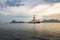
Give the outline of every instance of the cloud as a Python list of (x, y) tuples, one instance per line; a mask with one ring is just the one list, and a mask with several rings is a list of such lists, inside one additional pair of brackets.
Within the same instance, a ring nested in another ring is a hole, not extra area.
[(39, 1), (35, 0), (0, 0), (0, 10), (1, 10), (5, 7), (6, 8), (8, 6), (14, 7), (25, 6), (35, 7), (36, 5), (43, 4), (49, 4), (56, 3), (60, 2), (60, 0), (37, 0)]
[(25, 5), (20, 3), (23, 1), (19, 0), (7, 0), (5, 4), (8, 6), (18, 6), (16, 7), (21, 6)]
[(1, 0), (0, 3), (0, 14), (3, 14), (1, 15), (3, 16), (0, 15), (1, 17), (0, 18), (1, 20), (5, 19), (5, 20), (9, 19), (9, 21), (13, 19), (23, 19), (21, 20), (26, 19), (27, 19), (27, 20), (32, 18), (32, 15), (36, 15), (37, 17), (35, 18), (39, 19), (43, 16), (45, 15), (49, 15), (55, 13), (59, 13), (60, 11), (60, 0)]
[(46, 4), (48, 5), (43, 4), (45, 5), (38, 5), (33, 8), (28, 12), (31, 13), (32, 13), (36, 15), (38, 19), (46, 15), (52, 15), (50, 14), (60, 13), (60, 3), (56, 3), (52, 5)]
[[(0, 0), (0, 6), (6, 7), (7, 6), (16, 6), (16, 7), (25, 5), (28, 6), (35, 6), (41, 4), (47, 4), (56, 3), (60, 2), (60, 0), (37, 0), (39, 1), (35, 0)], [(2, 4), (2, 5), (1, 6), (1, 4)]]
[(60, 0), (43, 0), (47, 3), (56, 3), (60, 2)]
[(55, 13), (50, 15), (45, 16), (44, 18), (49, 19), (56, 19), (60, 20), (60, 11), (59, 13)]

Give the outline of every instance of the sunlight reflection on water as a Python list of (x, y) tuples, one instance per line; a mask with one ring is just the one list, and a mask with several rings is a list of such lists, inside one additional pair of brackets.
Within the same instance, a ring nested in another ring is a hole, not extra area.
[[(24, 23), (21, 24), (21, 23), (17, 23), (17, 24), (14, 23), (14, 24), (2, 24), (0, 25), (0, 37), (4, 36), (9, 37), (7, 36), (8, 33), (9, 35), (14, 34), (14, 36), (17, 36), (18, 38), (22, 38), (23, 39), (23, 38), (25, 39), (28, 40), (28, 39), (35, 40), (35, 39), (39, 39), (40, 40), (40, 38), (39, 37), (43, 37), (44, 39), (50, 39), (50, 40), (60, 40), (60, 23), (40, 23), (40, 24), (28, 24), (28, 23), (24, 24)], [(33, 38), (30, 38), (30, 37), (34, 36)], [(2, 30), (2, 31), (1, 30)], [(5, 35), (4, 35), (5, 34)], [(9, 36), (10, 37), (10, 36)], [(36, 37), (35, 37), (36, 36)], [(1, 38), (0, 38), (1, 39)], [(42, 39), (41, 40), (42, 40)]]

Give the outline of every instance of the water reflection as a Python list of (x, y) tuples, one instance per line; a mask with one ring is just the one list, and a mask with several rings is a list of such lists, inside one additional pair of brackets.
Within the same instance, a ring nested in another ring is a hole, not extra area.
[(60, 23), (41, 23), (39, 24), (1, 24), (0, 29), (0, 40), (11, 40), (9, 39), (13, 40), (11, 39), (16, 40), (60, 40)]
[(34, 36), (32, 37), (36, 39), (47, 40), (60, 40), (60, 23), (42, 23), (40, 24), (33, 24), (33, 30)]

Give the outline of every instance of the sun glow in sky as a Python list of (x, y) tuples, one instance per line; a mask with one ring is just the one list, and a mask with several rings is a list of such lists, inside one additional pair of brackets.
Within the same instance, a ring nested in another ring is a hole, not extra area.
[(60, 15), (60, 0), (0, 0), (0, 22), (7, 22), (11, 21), (15, 19), (17, 20), (21, 20), (26, 21), (31, 20), (33, 15), (36, 15), (36, 19), (40, 19), (44, 16), (47, 16), (53, 14), (58, 14), (59, 13)]

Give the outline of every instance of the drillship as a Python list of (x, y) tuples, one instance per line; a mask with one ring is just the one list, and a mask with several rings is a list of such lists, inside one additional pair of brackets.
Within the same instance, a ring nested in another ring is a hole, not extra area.
[(35, 15), (33, 15), (33, 19), (27, 23), (40, 23), (40, 20), (36, 20), (35, 17)]

